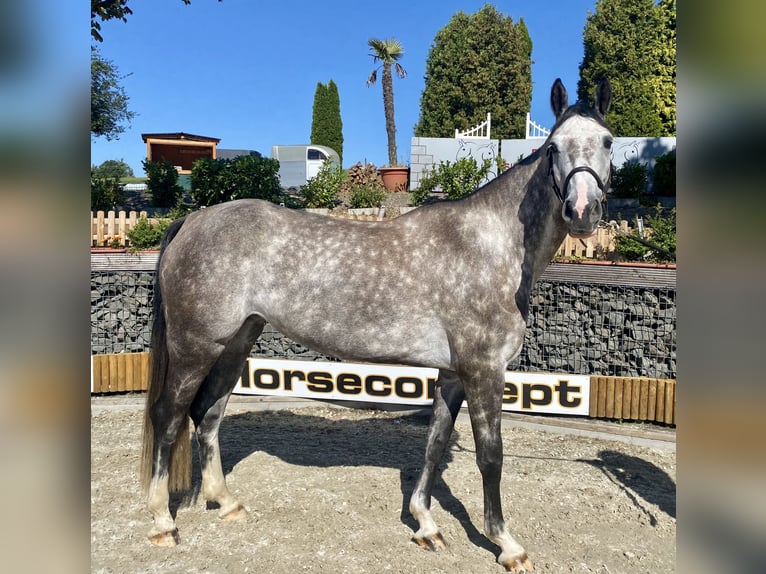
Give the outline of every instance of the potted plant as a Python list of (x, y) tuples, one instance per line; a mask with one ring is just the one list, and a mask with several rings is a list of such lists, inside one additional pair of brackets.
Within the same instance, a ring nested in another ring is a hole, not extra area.
[(389, 166), (378, 169), (386, 187), (389, 191), (406, 191), (409, 167), (397, 164), (396, 132), (394, 114), (393, 80), (392, 67), (400, 78), (406, 78), (406, 72), (398, 61), (403, 56), (404, 51), (400, 42), (392, 37), (384, 40), (372, 38), (368, 42), (371, 51), (370, 55), (375, 63), (381, 62), (381, 65), (372, 71), (366, 83), (368, 87), (376, 82), (378, 69), (382, 69), (382, 87), (388, 146), (388, 152)]

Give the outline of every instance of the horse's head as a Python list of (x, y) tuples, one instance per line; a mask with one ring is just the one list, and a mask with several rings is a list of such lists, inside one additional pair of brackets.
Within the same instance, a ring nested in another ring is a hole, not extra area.
[(595, 231), (602, 214), (602, 203), (608, 186), (611, 164), (610, 151), (614, 136), (604, 118), (611, 104), (611, 88), (608, 80), (603, 79), (597, 87), (594, 108), (582, 101), (568, 107), (567, 91), (558, 78), (554, 83), (551, 92), (551, 105), (556, 118), (556, 123), (546, 143), (546, 152), (553, 189), (562, 203), (562, 216), (567, 225), (570, 235), (577, 237), (589, 236)]

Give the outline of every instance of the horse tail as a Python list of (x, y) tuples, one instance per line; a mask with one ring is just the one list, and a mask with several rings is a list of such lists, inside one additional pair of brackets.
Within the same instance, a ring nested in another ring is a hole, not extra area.
[[(150, 413), (153, 406), (163, 391), (166, 381), (168, 365), (167, 337), (163, 302), (159, 277), (160, 266), (165, 250), (180, 230), (186, 218), (181, 218), (171, 222), (163, 237), (154, 280), (153, 307), (153, 323), (151, 337), (151, 363), (144, 416), (142, 457), (140, 474), (142, 487), (147, 491), (152, 477), (152, 471), (154, 443), (154, 431)], [(169, 487), (170, 491), (187, 490), (191, 487), (191, 461), (192, 455), (189, 418), (186, 416), (172, 447), (169, 469)]]

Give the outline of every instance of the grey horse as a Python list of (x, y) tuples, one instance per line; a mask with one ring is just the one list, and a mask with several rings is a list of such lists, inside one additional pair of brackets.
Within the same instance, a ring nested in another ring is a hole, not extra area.
[(564, 85), (556, 79), (549, 98), (557, 121), (545, 143), (533, 154), (462, 200), (428, 205), (386, 222), (354, 222), (288, 209), (258, 200), (239, 200), (206, 208), (173, 223), (163, 240), (155, 284), (151, 374), (146, 408), (142, 476), (154, 522), (149, 538), (154, 545), (175, 546), (180, 540), (169, 506), (169, 491), (190, 487), (190, 418), (199, 444), (203, 497), (218, 504), (221, 518), (237, 519), (247, 512), (225, 486), (217, 434), (230, 395), (254, 343), (267, 321), (287, 336), (318, 352), (350, 360), (406, 364), (439, 369), (423, 467), (408, 506), (419, 526), (413, 540), (434, 551), (446, 546), (430, 510), (433, 483), (463, 400), (467, 400), (484, 492), (484, 526), (486, 536), (501, 548), (497, 561), (512, 573), (533, 570), (525, 549), (508, 532), (501, 507), (500, 485), (502, 465), (501, 410), (505, 366), (519, 354), (523, 342), (531, 289), (567, 234), (582, 237), (596, 232), (610, 170), (611, 131), (604, 118), (611, 103), (611, 87), (605, 79), (597, 86), (594, 106), (581, 101), (569, 107)]

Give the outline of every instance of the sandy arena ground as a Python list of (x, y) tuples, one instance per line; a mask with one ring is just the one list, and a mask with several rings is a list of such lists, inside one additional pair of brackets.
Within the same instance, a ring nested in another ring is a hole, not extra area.
[[(176, 520), (182, 544), (172, 549), (151, 547), (146, 537), (152, 523), (138, 483), (142, 413), (137, 402), (124, 404), (92, 399), (91, 435), (91, 573), (277, 573), (315, 572), (334, 573), (500, 573), (505, 570), (495, 562), (497, 548), (484, 537), (482, 490), (469, 423), (461, 416), (434, 492), (433, 511), (449, 548), (438, 554), (420, 548), (410, 540), (417, 525), (406, 508), (423, 456), (428, 419), (417, 415), (320, 405), (279, 410), (255, 410), (246, 403), (231, 403), (220, 430), (223, 464), (230, 489), (251, 512), (245, 522), (223, 522), (195, 492), (180, 502)], [(610, 574), (669, 573), (675, 571), (676, 497), (675, 442), (615, 440), (601, 435), (570, 434), (558, 428), (510, 423), (504, 426), (503, 508), (511, 532), (526, 548), (539, 573), (584, 572)], [(199, 488), (199, 471), (195, 457), (193, 482)]]

